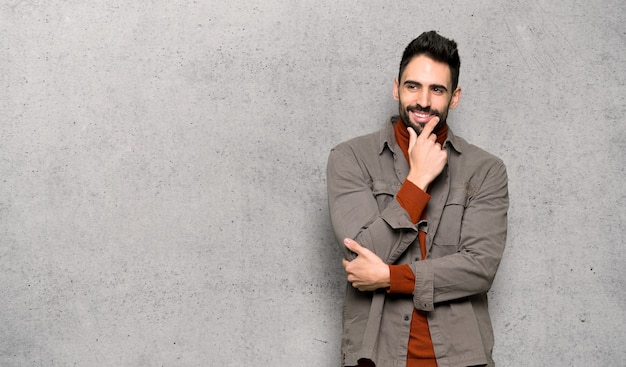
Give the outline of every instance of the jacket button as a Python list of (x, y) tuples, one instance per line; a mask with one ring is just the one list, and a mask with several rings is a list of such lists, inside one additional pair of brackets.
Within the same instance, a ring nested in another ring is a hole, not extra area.
[(410, 317), (407, 315), (405, 315), (404, 319), (405, 321), (409, 321)]

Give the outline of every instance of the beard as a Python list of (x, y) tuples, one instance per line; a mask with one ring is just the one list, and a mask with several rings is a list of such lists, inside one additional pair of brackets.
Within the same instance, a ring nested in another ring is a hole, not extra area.
[(399, 105), (399, 113), (402, 120), (407, 127), (412, 127), (418, 136), (421, 133), (426, 123), (422, 123), (414, 124), (410, 119), (410, 112), (415, 111), (427, 113), (437, 116), (440, 120), (437, 124), (433, 130), (433, 133), (437, 133), (437, 131), (441, 129), (441, 127), (445, 125), (447, 119), (448, 109), (447, 107), (443, 114), (441, 111), (428, 107), (424, 108), (418, 104), (404, 108), (400, 102)]

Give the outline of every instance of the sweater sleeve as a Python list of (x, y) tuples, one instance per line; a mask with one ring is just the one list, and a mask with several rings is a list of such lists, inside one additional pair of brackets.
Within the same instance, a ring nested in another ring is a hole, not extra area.
[[(406, 210), (414, 224), (418, 223), (422, 216), (423, 212), (427, 205), (430, 198), (430, 195), (423, 191), (409, 180), (405, 180), (403, 184), (396, 195), (396, 199), (402, 207)], [(389, 293), (412, 294), (415, 286), (415, 277), (408, 263), (401, 265), (389, 265), (390, 275), (390, 286), (387, 291)]]
[(387, 290), (388, 293), (411, 294), (413, 293), (415, 286), (415, 277), (409, 265), (407, 264), (400, 265), (389, 265), (390, 275), (390, 286)]
[(408, 180), (405, 180), (403, 184), (400, 188), (396, 196), (396, 199), (402, 208), (406, 210), (414, 224), (418, 223), (422, 216), (422, 214), (430, 199), (430, 195)]

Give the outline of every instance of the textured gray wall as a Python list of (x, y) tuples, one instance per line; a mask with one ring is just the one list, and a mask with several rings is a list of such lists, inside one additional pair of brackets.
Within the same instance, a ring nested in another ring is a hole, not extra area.
[(508, 248), (490, 296), (496, 339), (495, 357), (500, 366), (624, 366), (626, 361), (625, 224), (626, 6), (624, 0), (591, 1), (506, 0), (465, 2), (335, 1), (90, 1), (8, 1), (0, 7), (0, 366), (335, 366), (339, 365), (340, 317), (344, 281), (339, 252), (331, 237), (325, 193), (325, 166), (329, 149), (341, 141), (379, 128), (397, 108), (390, 93), (403, 47), (422, 31), (434, 29), (458, 41), (462, 57), (461, 84), (465, 91), (459, 108), (451, 113), (451, 127), (458, 134), (503, 158), (509, 169), (511, 205)]

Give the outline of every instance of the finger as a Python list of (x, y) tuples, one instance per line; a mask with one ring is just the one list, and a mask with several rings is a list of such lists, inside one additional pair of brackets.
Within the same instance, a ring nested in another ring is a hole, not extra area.
[(407, 130), (409, 134), (409, 143), (408, 150), (411, 151), (417, 140), (417, 134), (413, 128), (412, 127), (408, 127)]
[(428, 121), (424, 127), (422, 131), (422, 134), (425, 134), (425, 136), (429, 137), (440, 120), (438, 116), (435, 116)]

